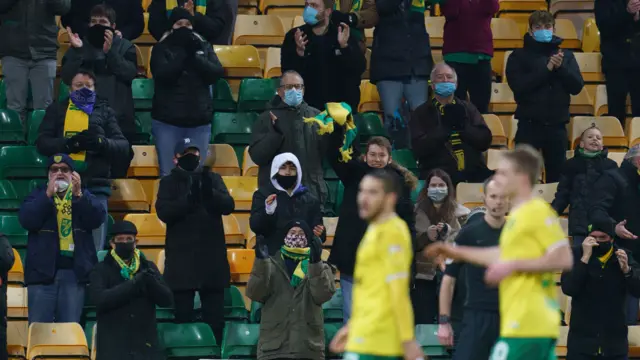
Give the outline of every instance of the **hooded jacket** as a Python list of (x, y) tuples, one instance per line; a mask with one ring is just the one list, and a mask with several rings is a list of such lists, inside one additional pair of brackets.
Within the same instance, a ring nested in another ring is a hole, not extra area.
[[(281, 153), (274, 158), (271, 165), (270, 183), (261, 187), (254, 193), (250, 218), (250, 229), (258, 236), (264, 236), (270, 254), (276, 253), (283, 244), (285, 228), (292, 219), (304, 221), (312, 228), (318, 225), (323, 225), (320, 203), (302, 184), (303, 170), (296, 156), (291, 153)], [(296, 183), (291, 193), (281, 187), (275, 179), (280, 167), (287, 162), (293, 163), (297, 169), (297, 178)], [(276, 198), (272, 204), (267, 207), (266, 200), (271, 194), (276, 194)], [(325, 234), (320, 237), (324, 243)]]
[[(201, 14), (195, 11), (192, 23), (194, 30), (203, 36), (209, 43), (213, 44), (218, 38), (223, 31), (226, 25), (234, 20), (231, 8), (225, 0), (207, 0), (206, 14)], [(166, 0), (153, 0), (147, 10), (149, 15), (148, 30), (158, 42), (172, 26), (167, 15), (166, 4)], [(187, 0), (178, 0), (178, 5), (182, 7)]]

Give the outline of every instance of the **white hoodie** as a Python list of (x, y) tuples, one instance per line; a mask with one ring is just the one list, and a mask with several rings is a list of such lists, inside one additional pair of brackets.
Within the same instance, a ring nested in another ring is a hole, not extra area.
[(292, 162), (296, 166), (297, 172), (297, 176), (296, 185), (293, 190), (289, 195), (290, 197), (302, 186), (301, 182), (302, 176), (302, 171), (301, 166), (297, 157), (293, 153), (287, 152), (286, 153), (282, 153), (275, 156), (272, 162), (271, 166), (271, 170), (270, 174), (271, 182), (277, 190), (284, 191), (288, 193), (286, 189), (282, 188), (276, 181), (275, 177), (279, 170), (281, 166), (287, 162)]

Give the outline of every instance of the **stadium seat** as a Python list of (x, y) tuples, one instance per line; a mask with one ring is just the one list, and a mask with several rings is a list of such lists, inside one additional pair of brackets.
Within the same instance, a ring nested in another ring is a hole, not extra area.
[(78, 323), (31, 323), (29, 327), (27, 359), (68, 358), (89, 358), (89, 349), (83, 329)]
[[(241, 148), (241, 156), (243, 149), (251, 143), (251, 137), (252, 127), (258, 116), (256, 113), (226, 113), (216, 112), (214, 116), (212, 127), (211, 143), (219, 143), (228, 144), (232, 146)], [(236, 149), (236, 154), (239, 152)]]
[(274, 98), (277, 89), (279, 85), (279, 79), (243, 79), (240, 84), (239, 92), (238, 109), (239, 112), (261, 112), (267, 109), (270, 101)]
[(14, 259), (14, 263), (12, 267), (8, 273), (7, 280), (9, 285), (15, 285), (24, 286), (24, 271), (22, 259), (21, 259), (19, 254), (16, 249), (13, 249)]
[(257, 345), (259, 338), (259, 324), (232, 323), (228, 323), (225, 329), (224, 343), (222, 349), (222, 358), (227, 359), (245, 359), (256, 358), (257, 354)]
[(222, 177), (229, 192), (232, 196), (234, 198), (236, 211), (247, 211), (251, 210), (251, 206), (253, 194), (258, 188), (257, 177), (232, 176)]
[(362, 80), (360, 88), (361, 93), (360, 102), (358, 106), (358, 112), (363, 113), (371, 111), (374, 112), (382, 112), (381, 107), (381, 102), (379, 94), (376, 86), (372, 84), (367, 80)]
[(237, 45), (227, 46), (223, 46), (215, 45), (214, 50), (225, 70), (225, 78), (240, 78), (249, 77), (260, 78), (263, 74), (261, 67), (259, 53), (255, 47), (249, 45), (235, 46)]
[(489, 149), (487, 152), (487, 167), (491, 170), (496, 170), (501, 157), (501, 154), (506, 151), (505, 150), (493, 149)]
[(91, 355), (91, 360), (96, 360), (97, 356), (97, 339), (96, 341), (97, 333), (97, 323), (87, 321), (85, 327), (85, 329), (90, 329), (88, 334), (85, 330), (85, 334), (87, 337), (88, 345), (90, 349)]
[(600, 83), (604, 82), (604, 76), (601, 65), (602, 57), (600, 53), (593, 52), (589, 53), (580, 53), (576, 52), (574, 54), (577, 62), (580, 68), (581, 73), (585, 82), (596, 82)]
[(461, 204), (470, 209), (480, 206), (482, 206), (484, 202), (483, 197), (483, 183), (459, 183), (456, 188), (456, 194), (457, 202)]
[(640, 356), (640, 326), (629, 326), (628, 328), (629, 358), (636, 358)]
[[(600, 116), (604, 115), (608, 113), (608, 103), (606, 87), (603, 83), (602, 85), (597, 85), (595, 99), (594, 104), (595, 104), (594, 108), (594, 112), (596, 116)], [(627, 96), (626, 103), (626, 111), (627, 115), (632, 113), (630, 96)]]
[(578, 36), (574, 25), (572, 21), (568, 19), (557, 18), (555, 24), (555, 34), (564, 40), (560, 46), (561, 48), (570, 49), (576, 50), (581, 49), (581, 42)]
[(442, 48), (443, 44), (444, 25), (446, 21), (444, 16), (439, 16), (437, 17), (425, 17), (425, 25), (430, 38), (430, 44), (432, 48)]
[(101, 250), (97, 251), (97, 258), (99, 262), (105, 261), (104, 260), (104, 259), (108, 253), (110, 251), (106, 250)]
[(26, 287), (16, 286), (7, 286), (7, 317), (9, 321), (20, 321), (27, 320), (28, 314), (28, 298), (27, 293), (28, 289)]
[(132, 81), (132, 92), (134, 104), (134, 108), (137, 110), (151, 110), (152, 106), (152, 102), (154, 94), (154, 84), (153, 79), (147, 79), (137, 78)]
[(236, 219), (242, 232), (242, 233), (246, 234), (247, 229), (251, 228), (250, 227), (250, 218), (251, 214), (248, 212), (234, 212), (233, 215)]
[(582, 39), (582, 52), (600, 52), (600, 33), (597, 27), (596, 22), (594, 18), (589, 18), (584, 21)]
[(261, 0), (259, 7), (262, 13), (275, 15), (288, 14), (292, 12), (299, 12), (301, 16), (305, 5), (304, 1), (298, 0)]
[(188, 358), (203, 359), (220, 358), (221, 350), (216, 340), (210, 326), (204, 323), (185, 323), (181, 324), (167, 323), (160, 323), (158, 326), (158, 332), (161, 343), (165, 351), (167, 358)]
[(28, 124), (27, 143), (30, 145), (35, 145), (36, 140), (38, 136), (38, 131), (43, 118), (45, 114), (45, 110), (34, 110), (28, 114), (27, 122)]
[(0, 109), (0, 143), (25, 143), (25, 139), (22, 122), (18, 113), (12, 110), (8, 109)]
[(640, 118), (638, 117), (636, 117), (632, 119), (631, 120), (629, 124), (628, 135), (629, 148), (639, 143), (640, 143)]
[(329, 346), (332, 340), (340, 329), (343, 324), (339, 323), (326, 323), (322, 326), (324, 327), (325, 347), (325, 359), (344, 359), (340, 354), (334, 354), (329, 350)]
[[(137, 247), (164, 247), (166, 236), (166, 224), (161, 221), (156, 214), (127, 214), (123, 219), (133, 223), (136, 227), (138, 231), (137, 238), (138, 242)], [(154, 259), (148, 259), (152, 261)]]
[(394, 162), (402, 166), (415, 173), (418, 171), (418, 166), (415, 158), (412, 151), (408, 149), (401, 149), (399, 150), (393, 150), (391, 155)]
[(570, 125), (569, 138), (573, 149), (579, 143), (581, 134), (590, 127), (595, 124), (601, 131), (603, 135), (603, 142), (605, 147), (620, 148), (627, 148), (628, 142), (621, 125), (617, 118), (608, 116), (591, 117), (577, 116), (571, 119)]
[(0, 178), (4, 179), (11, 178), (47, 178), (47, 173), (46, 165), (48, 158), (39, 154), (34, 146), (5, 146), (0, 149)]
[(615, 161), (619, 167), (622, 163), (626, 154), (622, 152), (608, 152), (608, 158)]
[(225, 319), (229, 321), (240, 322), (245, 322), (249, 319), (249, 314), (246, 308), (244, 297), (242, 293), (237, 286), (231, 286), (225, 290), (224, 304), (225, 310)]
[(26, 321), (16, 322), (18, 321), (12, 321), (7, 323), (7, 347), (8, 359), (26, 359), (27, 337), (28, 330), (28, 326)]
[(505, 148), (507, 145), (507, 137), (504, 129), (500, 120), (496, 115), (492, 114), (484, 114), (483, 117), (492, 134), (492, 142), (491, 147)]
[(509, 18), (493, 18), (491, 21), (491, 28), (493, 35), (493, 45), (495, 49), (513, 49), (522, 47), (523, 42), (523, 38), (520, 34), (516, 21)]
[(233, 34), (233, 45), (262, 45), (281, 46), (285, 34), (283, 25), (277, 15), (246, 15), (238, 14), (236, 18), (235, 26)]
[(332, 246), (334, 240), (336, 228), (338, 223), (339, 218), (337, 217), (323, 217), (323, 224), (326, 230), (326, 240), (324, 244), (322, 245), (327, 246)]
[(411, 195), (411, 199), (412, 203), (417, 203), (418, 200), (421, 192), (425, 186), (425, 180), (418, 180), (418, 182), (416, 186), (412, 191)]
[(133, 145), (134, 156), (131, 162), (128, 172), (128, 177), (153, 177), (157, 178), (159, 175), (159, 171), (158, 160), (155, 146), (151, 145)]
[[(244, 245), (245, 238), (244, 237), (244, 233), (241, 231), (240, 226), (236, 218), (232, 215), (224, 215), (223, 218), (223, 223), (225, 236), (225, 240), (226, 244), (235, 244)], [(237, 205), (235, 210), (238, 210)]]
[(492, 91), (490, 103), (490, 107), (489, 111), (492, 113), (501, 114), (513, 114), (515, 111), (516, 105), (513, 93), (507, 83), (492, 83)]
[(594, 115), (594, 105), (593, 101), (586, 88), (583, 87), (582, 91), (577, 95), (571, 95), (571, 101), (569, 109), (571, 115), (575, 116), (584, 115)]
[(164, 273), (166, 254), (165, 256), (165, 251), (163, 248), (158, 254), (157, 258), (155, 259), (155, 263), (160, 273), (162, 274)]
[(389, 137), (388, 133), (384, 128), (382, 121), (377, 113), (373, 112), (367, 112), (354, 115), (354, 119), (358, 132), (360, 144), (366, 144), (371, 137), (380, 136)]
[(112, 193), (108, 200), (109, 211), (116, 212), (149, 212), (150, 203), (147, 198), (141, 183), (136, 179), (113, 179), (111, 187)]
[(438, 339), (437, 334), (438, 325), (433, 325), (421, 324), (416, 326), (415, 331), (415, 336), (417, 341), (420, 345), (424, 353), (429, 357), (433, 357), (435, 358), (445, 356), (449, 356), (446, 347), (440, 344)]
[(536, 184), (534, 187), (534, 194), (542, 198), (549, 203), (550, 203), (554, 200), (556, 191), (557, 189), (558, 183), (548, 183), (546, 184)]
[(152, 144), (152, 119), (150, 111), (139, 111), (135, 113), (135, 119), (136, 131), (135, 140), (132, 141), (134, 145), (143, 145)]
[(263, 304), (259, 302), (255, 301), (251, 301), (250, 314), (250, 320), (249, 318), (250, 323), (255, 324), (259, 324), (261, 320), (261, 310), (263, 306)]
[(246, 283), (249, 279), (255, 258), (255, 251), (251, 249), (227, 249), (227, 257), (229, 262), (231, 273), (231, 278), (232, 282), (239, 283)]
[(560, 217), (559, 220), (561, 226), (563, 230), (565, 235), (568, 236), (568, 218), (566, 218)]
[(561, 326), (560, 329), (560, 335), (557, 340), (556, 345), (555, 352), (556, 356), (560, 357), (561, 358), (565, 358), (567, 353), (567, 342), (568, 330), (568, 326)]
[[(7, 107), (6, 92), (5, 87), (5, 83), (3, 79), (0, 79), (0, 108), (5, 108)], [(0, 69), (1, 71), (1, 66)]]
[(237, 104), (233, 97), (232, 91), (230, 85), (226, 80), (221, 78), (216, 83), (214, 88), (213, 107), (214, 111), (222, 111), (235, 112), (237, 109)]
[(27, 243), (28, 234), (27, 230), (23, 229), (21, 226), (17, 215), (0, 215), (0, 227), (1, 231), (4, 235), (8, 237), (10, 244), (14, 247), (18, 248), (22, 248), (26, 247)]
[(365, 70), (361, 77), (363, 79), (369, 79), (370, 77), (370, 71), (371, 57), (371, 53), (372, 55), (371, 49), (366, 49), (365, 52), (365, 59), (366, 63)]
[(7, 180), (0, 180), (0, 211), (17, 211), (20, 207), (23, 199), (19, 196), (11, 181)]
[(245, 176), (258, 176), (259, 167), (251, 158), (249, 152), (249, 146), (246, 146), (244, 152), (243, 158), (242, 175)]
[(343, 300), (341, 288), (336, 290), (331, 299), (322, 305), (324, 318), (325, 323), (338, 322), (343, 323)]
[(241, 172), (236, 154), (234, 148), (227, 144), (209, 144), (209, 154), (213, 154), (215, 157), (211, 170), (222, 176), (240, 176)]
[(267, 49), (267, 54), (265, 62), (264, 77), (265, 79), (272, 78), (281, 77), (281, 70), (280, 47), (271, 47)]
[(152, 213), (156, 213), (156, 204), (158, 191), (159, 187), (160, 179), (158, 179), (154, 181), (153, 188), (153, 194), (151, 200), (151, 207), (150, 212)]

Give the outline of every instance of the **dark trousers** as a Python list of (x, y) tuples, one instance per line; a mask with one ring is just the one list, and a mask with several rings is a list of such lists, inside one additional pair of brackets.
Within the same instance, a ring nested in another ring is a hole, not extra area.
[(453, 357), (454, 360), (464, 360), (487, 359), (491, 356), (491, 351), (499, 336), (500, 326), (499, 312), (466, 309), (464, 312), (462, 329), (458, 340), (456, 344), (455, 353)]
[(628, 359), (627, 355), (611, 356), (599, 356), (577, 353), (573, 353), (569, 350), (567, 354), (566, 360), (626, 360)]
[(474, 104), (480, 113), (484, 114), (488, 113), (488, 107), (490, 102), (492, 77), (492, 69), (490, 60), (483, 60), (475, 64), (471, 64), (451, 62), (446, 63), (456, 71), (458, 83), (455, 95), (459, 98), (463, 99), (467, 99), (467, 92), (469, 95), (470, 101)]
[(640, 116), (640, 69), (631, 70), (629, 69), (608, 69), (605, 73), (605, 81), (607, 93), (608, 115), (617, 117), (624, 128), (626, 113), (626, 104), (627, 94), (629, 94), (631, 99), (633, 117)]
[(0, 315), (0, 360), (8, 360), (7, 343), (7, 286), (5, 281), (0, 288), (0, 311), (2, 312)]
[(429, 280), (415, 279), (410, 294), (414, 312), (415, 324), (432, 324), (437, 323), (438, 309), (438, 288), (437, 279)]
[(519, 119), (518, 124), (518, 129), (515, 138), (516, 144), (523, 143), (528, 144), (541, 151), (544, 161), (546, 177), (546, 183), (558, 182), (566, 159), (567, 141), (567, 131), (564, 124), (560, 124), (552, 126), (544, 126), (537, 124), (533, 124)]
[[(202, 316), (203, 321), (210, 326), (218, 343), (222, 342), (223, 331), (224, 327), (224, 293), (223, 289), (216, 290), (210, 289), (198, 290), (200, 296)], [(196, 312), (194, 305), (195, 290), (188, 290), (184, 291), (173, 291), (175, 310), (175, 321), (179, 323), (197, 322)]]

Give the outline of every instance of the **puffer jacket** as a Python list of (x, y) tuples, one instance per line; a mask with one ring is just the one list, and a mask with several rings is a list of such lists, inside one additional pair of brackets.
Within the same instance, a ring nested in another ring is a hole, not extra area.
[(598, 156), (591, 158), (584, 156), (580, 151), (576, 151), (574, 157), (566, 161), (559, 182), (558, 186), (552, 206), (558, 214), (562, 214), (565, 209), (570, 205), (569, 218), (569, 235), (574, 236), (586, 236), (588, 233), (588, 229), (589, 222), (587, 213), (588, 209), (588, 201), (594, 195), (593, 186), (601, 175), (607, 170), (617, 168), (617, 162), (607, 158), (608, 151), (605, 148)]
[(636, 43), (640, 42), (640, 22), (634, 20), (634, 15), (627, 11), (628, 0), (595, 0), (594, 5), (594, 11), (595, 19), (599, 33), (602, 58), (602, 69), (605, 74), (609, 71), (632, 70), (637, 70), (640, 66), (640, 49), (632, 45), (632, 38)]
[(48, 59), (56, 59), (58, 46), (57, 38), (58, 28), (56, 24), (55, 16), (65, 15), (70, 9), (72, 0), (0, 0), (0, 58), (7, 56), (15, 57), (20, 59), (38, 61)]

